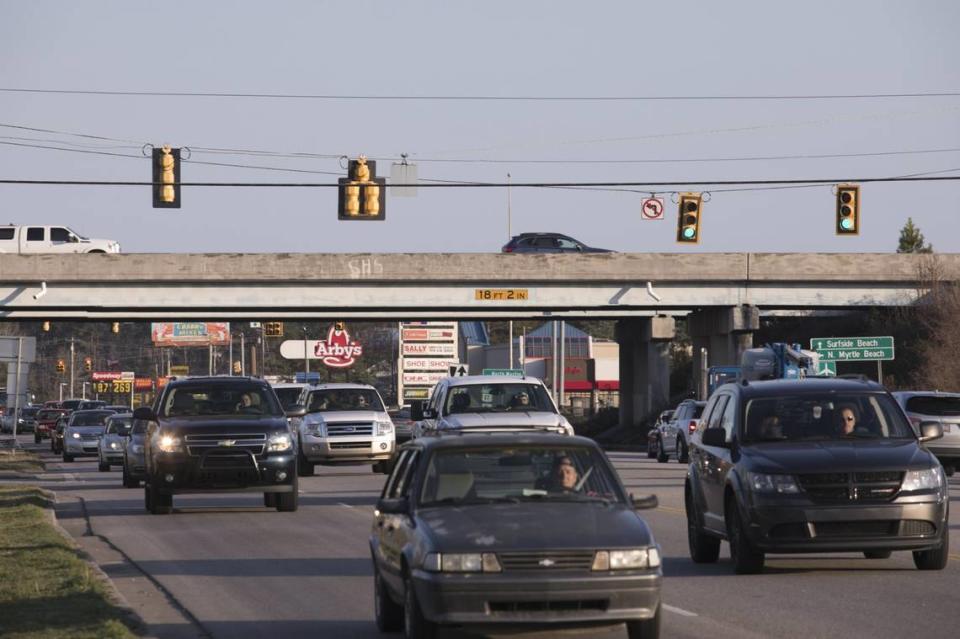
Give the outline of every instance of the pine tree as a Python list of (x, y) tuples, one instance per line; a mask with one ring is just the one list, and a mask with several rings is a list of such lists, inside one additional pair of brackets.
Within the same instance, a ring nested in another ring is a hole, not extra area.
[(912, 218), (908, 218), (907, 222), (901, 230), (900, 235), (897, 253), (932, 253), (933, 251), (931, 244), (925, 244), (925, 239), (922, 233), (917, 226), (913, 223)]

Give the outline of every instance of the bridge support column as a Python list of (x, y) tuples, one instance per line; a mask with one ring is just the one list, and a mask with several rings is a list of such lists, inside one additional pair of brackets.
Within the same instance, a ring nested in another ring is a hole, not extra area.
[(650, 318), (626, 319), (617, 321), (616, 338), (620, 347), (619, 361), (620, 381), (619, 423), (623, 426), (632, 427), (640, 425), (642, 419), (652, 411), (667, 403), (669, 398), (670, 362), (670, 342), (675, 336), (675, 319), (667, 316), (657, 316)]
[(701, 374), (704, 365), (702, 349), (707, 349), (707, 366), (738, 365), (743, 351), (753, 346), (753, 332), (759, 329), (759, 310), (756, 306), (740, 305), (742, 306), (701, 309), (688, 315), (688, 331), (692, 339), (693, 349), (693, 371), (697, 397), (705, 398), (706, 393), (705, 380)]

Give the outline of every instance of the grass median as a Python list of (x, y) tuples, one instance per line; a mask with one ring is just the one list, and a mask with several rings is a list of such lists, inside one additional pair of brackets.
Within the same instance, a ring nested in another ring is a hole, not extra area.
[(36, 639), (135, 638), (134, 626), (128, 614), (110, 601), (106, 586), (80, 555), (72, 543), (55, 528), (47, 512), (52, 506), (52, 495), (36, 486), (0, 484), (0, 637), (7, 639)]
[(2, 449), (0, 452), (0, 472), (8, 472), (35, 473), (42, 472), (45, 468), (43, 463), (35, 453), (18, 449)]

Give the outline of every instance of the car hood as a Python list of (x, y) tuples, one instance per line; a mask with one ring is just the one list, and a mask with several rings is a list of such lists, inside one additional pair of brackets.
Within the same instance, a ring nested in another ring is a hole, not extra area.
[(327, 411), (319, 413), (311, 413), (305, 416), (304, 422), (309, 423), (363, 423), (371, 423), (377, 421), (382, 421), (386, 419), (381, 412), (374, 411)]
[(504, 551), (536, 551), (548, 549), (579, 549), (615, 548), (645, 546), (653, 543), (652, 535), (643, 520), (631, 509), (624, 506), (577, 502), (523, 502), (519, 504), (493, 504), (439, 507), (422, 509), (417, 512), (418, 525), (422, 525), (434, 543), (435, 550), (448, 552), (474, 549)]
[(289, 430), (285, 416), (224, 416), (222, 417), (207, 417), (165, 418), (160, 421), (161, 430), (168, 432), (172, 431), (187, 434), (261, 433), (265, 431)]
[(561, 418), (558, 414), (545, 411), (509, 411), (510, 412), (452, 414), (444, 417), (444, 428), (478, 428), (525, 427), (535, 428), (540, 427), (558, 427), (562, 425)]
[(101, 425), (97, 426), (93, 425), (91, 426), (70, 426), (66, 428), (72, 433), (76, 432), (82, 435), (99, 435), (103, 434), (105, 426)]
[(919, 446), (915, 440), (832, 440), (834, 441), (764, 443), (745, 446), (741, 449), (744, 461), (748, 462), (749, 469), (758, 472), (794, 474), (826, 472), (863, 471), (894, 469), (904, 470), (930, 467), (934, 462), (931, 454)]

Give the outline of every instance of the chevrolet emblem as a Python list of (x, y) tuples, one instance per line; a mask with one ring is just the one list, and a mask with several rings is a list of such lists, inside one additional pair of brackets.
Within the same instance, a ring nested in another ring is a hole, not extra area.
[(218, 442), (218, 446), (221, 447), (232, 447), (236, 445), (236, 440), (221, 440), (219, 441)]
[(541, 560), (537, 563), (542, 567), (546, 567), (547, 568), (551, 567), (555, 565), (555, 561), (549, 558), (546, 558)]

